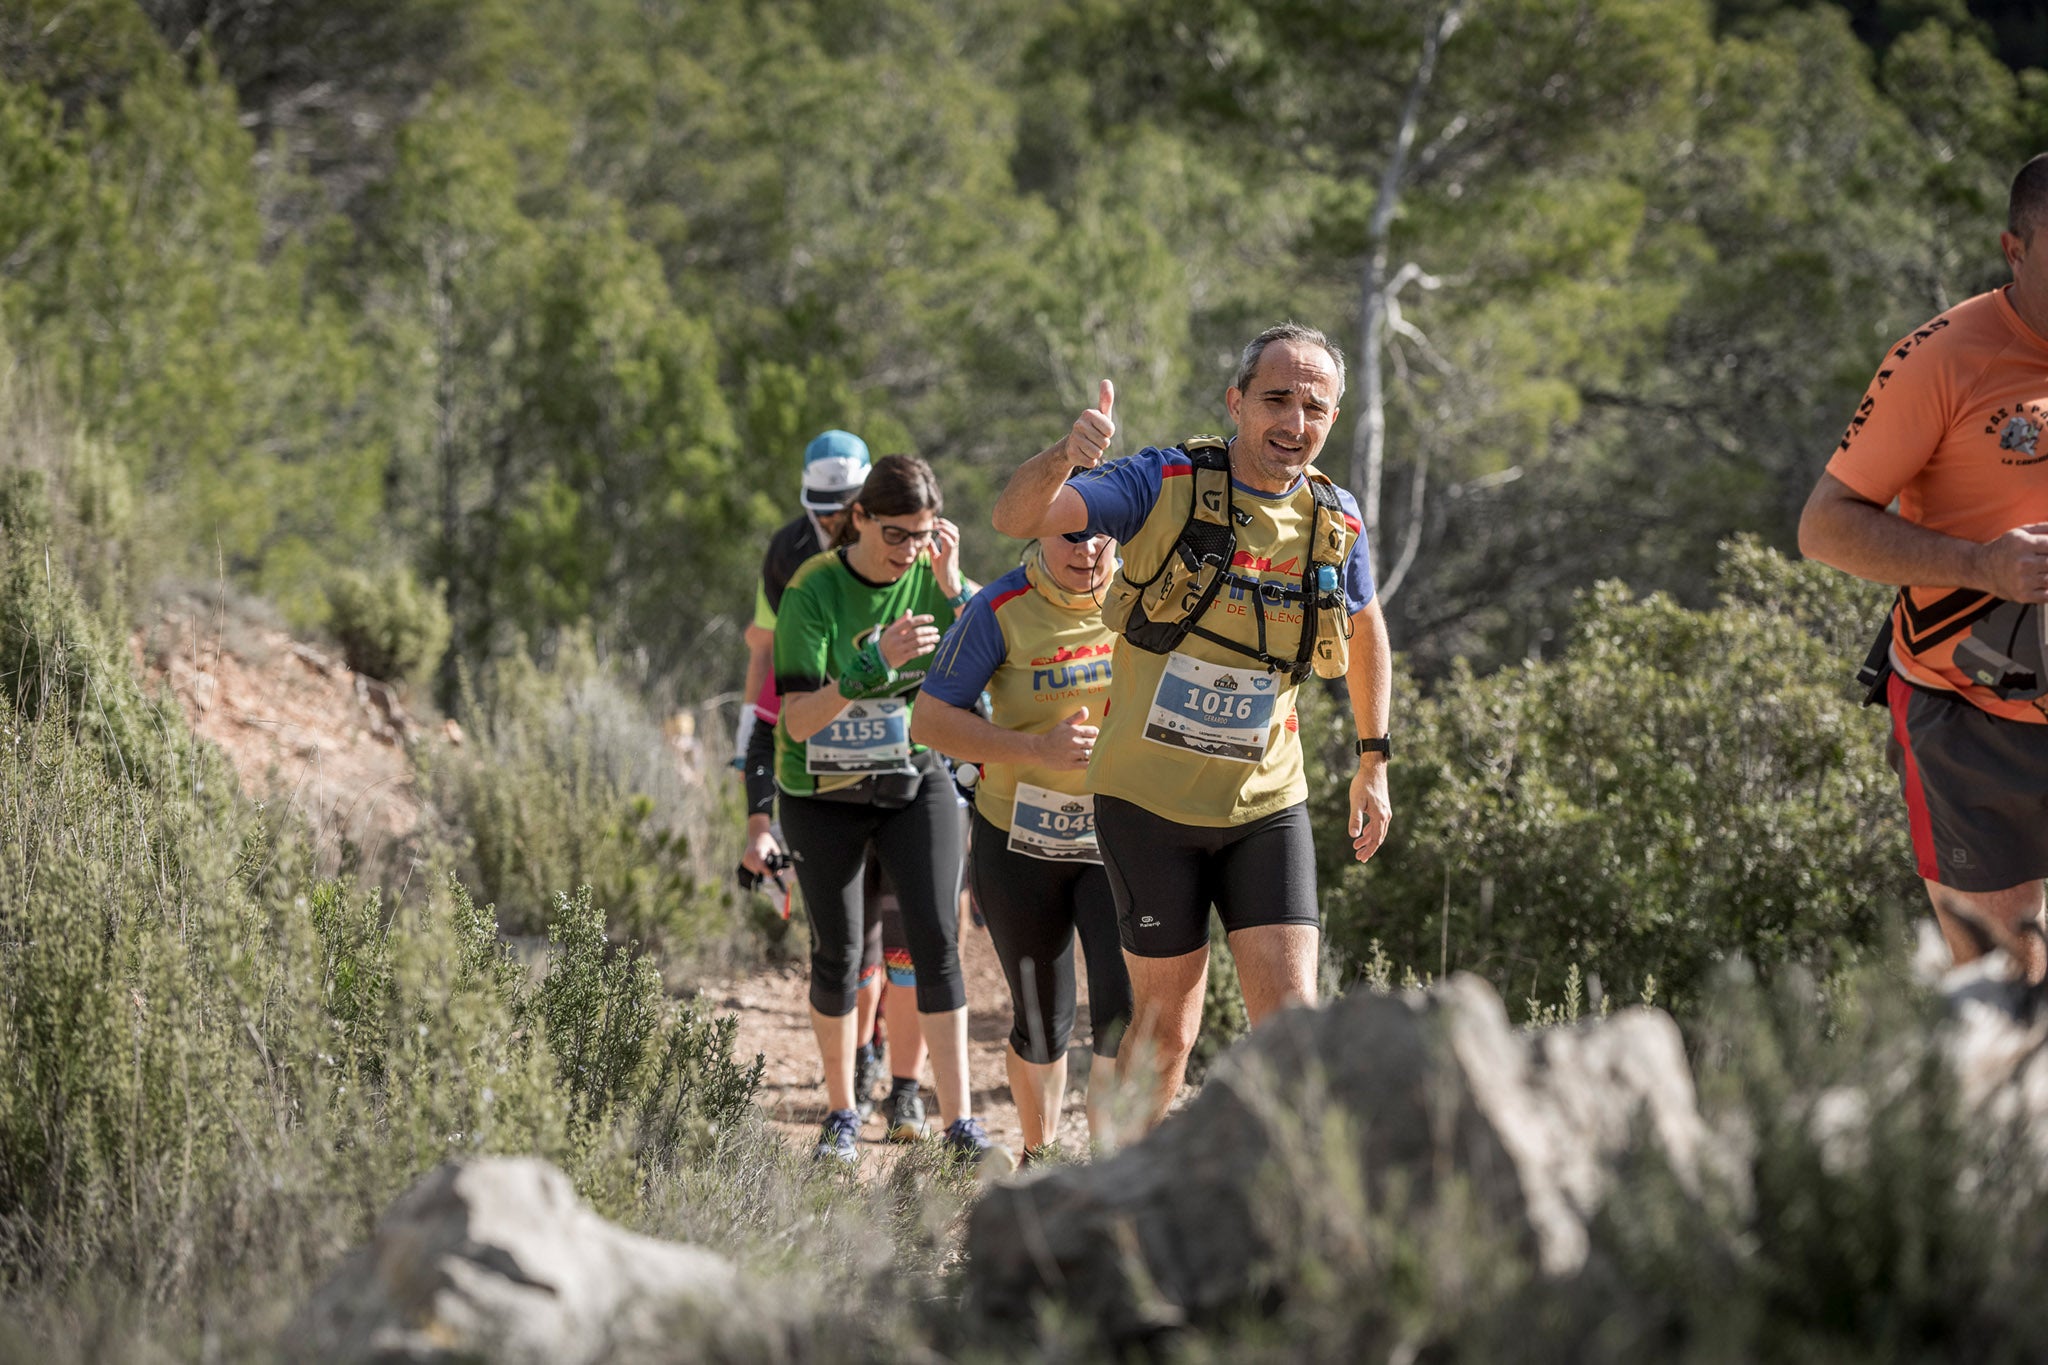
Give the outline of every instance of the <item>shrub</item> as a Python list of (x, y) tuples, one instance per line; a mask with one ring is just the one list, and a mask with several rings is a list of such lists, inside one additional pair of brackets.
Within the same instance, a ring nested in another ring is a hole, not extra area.
[(610, 914), (613, 934), (657, 947), (669, 956), (719, 957), (746, 934), (724, 880), (736, 861), (740, 817), (729, 808), (731, 785), (684, 774), (653, 713), (578, 642), (545, 670), (519, 655), (500, 662), (477, 687), (465, 685), (460, 713), (472, 740), (461, 750), (429, 753), (421, 776), (427, 793), (464, 842), (457, 859), (481, 896), (495, 903), (509, 933), (536, 933), (544, 926), (560, 893), (585, 884)]
[(373, 678), (393, 682), (426, 678), (437, 668), (450, 642), (451, 626), (439, 584), (429, 588), (421, 585), (409, 567), (393, 566), (374, 572), (352, 569), (342, 571), (328, 584), (329, 625), (351, 669)]
[(0, 1282), (60, 1299), (72, 1290), (196, 1304), (228, 1291), (287, 1306), (408, 1182), (449, 1155), (517, 1151), (557, 1160), (610, 1212), (628, 1212), (643, 1185), (712, 1128), (737, 1133), (760, 1073), (731, 1057), (732, 1030), (670, 1009), (649, 959), (609, 948), (590, 892), (562, 901), (554, 953), (536, 985), (498, 937), (495, 915), (454, 882), (394, 907), (345, 883), (313, 879), (306, 831), (240, 800), (217, 752), (195, 741), (176, 711), (144, 698), (132, 671), (82, 612), (61, 573), (28, 574), (34, 491), (18, 483), (0, 491), (0, 517), (13, 518), (0, 565), (0, 626), (13, 667), (0, 694)]
[(1824, 970), (1869, 948), (1884, 919), (1921, 903), (1893, 781), (1885, 766), (1883, 714), (1858, 707), (1849, 679), (1883, 607), (1882, 591), (1739, 542), (1725, 554), (1721, 605), (1690, 612), (1660, 595), (1637, 600), (1617, 584), (1602, 584), (1583, 596), (1569, 643), (1557, 658), (1477, 678), (1462, 667), (1420, 700), (1406, 682), (1397, 686), (1400, 754), (1390, 768), (1394, 813), (1391, 840), (1366, 868), (1344, 860), (1348, 726), (1329, 722), (1329, 702), (1316, 696), (1303, 734), (1322, 737), (1324, 762), (1310, 764), (1330, 937), (1355, 962), (1378, 940), (1397, 963), (1481, 972), (1511, 1001), (1554, 996), (1574, 964), (1586, 974), (1588, 990), (1637, 999), (1654, 977), (1659, 996), (1685, 1004), (1718, 962), (1738, 953), (1762, 967), (1799, 960)]

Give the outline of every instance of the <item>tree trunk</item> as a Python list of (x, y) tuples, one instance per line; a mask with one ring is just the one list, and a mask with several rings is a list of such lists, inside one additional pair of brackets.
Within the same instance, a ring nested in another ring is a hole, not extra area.
[(1362, 410), (1353, 434), (1352, 482), (1373, 556), (1376, 581), (1380, 570), (1379, 528), (1385, 453), (1385, 391), (1382, 358), (1392, 285), (1388, 272), (1391, 226), (1410, 164), (1423, 106), (1441, 47), (1462, 22), (1463, 0), (1453, 0), (1425, 30), (1422, 52), (1388, 154), (1368, 230), (1368, 251), (1361, 277), (1360, 342), (1356, 361)]

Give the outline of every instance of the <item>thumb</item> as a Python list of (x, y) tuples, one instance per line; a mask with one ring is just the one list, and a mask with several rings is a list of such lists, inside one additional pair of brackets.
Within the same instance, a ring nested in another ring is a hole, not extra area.
[(1079, 725), (1084, 723), (1088, 720), (1090, 712), (1088, 707), (1084, 705), (1067, 718), (1070, 725)]
[(1105, 378), (1100, 383), (1098, 409), (1105, 417), (1111, 414), (1114, 398), (1114, 391), (1112, 382)]

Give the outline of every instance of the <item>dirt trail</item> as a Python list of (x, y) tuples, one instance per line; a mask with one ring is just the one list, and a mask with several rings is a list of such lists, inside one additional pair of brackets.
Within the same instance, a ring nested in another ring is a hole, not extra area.
[[(739, 1022), (735, 1052), (743, 1058), (759, 1052), (767, 1062), (759, 1099), (773, 1126), (791, 1142), (809, 1148), (826, 1111), (821, 1068), (809, 1023), (806, 968), (799, 963), (703, 986), (702, 999), (717, 1012), (734, 1014)], [(1017, 1111), (1005, 1074), (1004, 1056), (1011, 1018), (1009, 992), (988, 934), (963, 920), (959, 941), (969, 1006), (970, 1082), (973, 1107), (993, 1138), (1020, 1153), (1023, 1143)], [(1077, 946), (1076, 967), (1082, 1001), (1069, 1054), (1068, 1094), (1058, 1139), (1069, 1152), (1086, 1151), (1087, 1133), (1083, 1099), (1090, 1060), (1085, 968)], [(893, 1166), (893, 1148), (882, 1141), (882, 1119), (871, 1116), (861, 1131), (863, 1173), (880, 1174)], [(927, 1065), (924, 1098), (934, 1132), (938, 1129)]]

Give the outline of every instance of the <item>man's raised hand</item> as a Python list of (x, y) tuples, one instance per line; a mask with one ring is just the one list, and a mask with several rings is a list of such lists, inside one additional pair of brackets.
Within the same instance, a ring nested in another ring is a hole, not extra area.
[(1098, 406), (1084, 411), (1075, 423), (1067, 441), (1067, 452), (1071, 464), (1091, 468), (1100, 464), (1116, 431), (1111, 415), (1115, 391), (1110, 380), (1104, 378), (1100, 384)]

